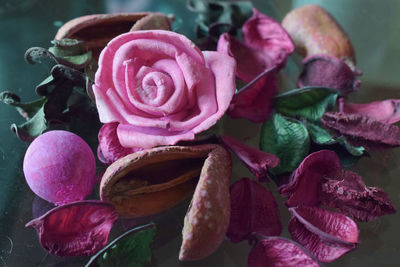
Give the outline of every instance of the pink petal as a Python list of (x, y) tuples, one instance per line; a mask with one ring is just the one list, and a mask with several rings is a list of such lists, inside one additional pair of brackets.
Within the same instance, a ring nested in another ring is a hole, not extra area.
[(384, 148), (400, 146), (400, 128), (390, 124), (380, 122), (366, 116), (358, 114), (348, 114), (340, 112), (326, 112), (320, 121), (328, 128), (339, 134), (346, 136), (353, 146), (364, 146), (368, 148)]
[(297, 169), (293, 172), (291, 181), (287, 184), (280, 187), (280, 193), (284, 196), (290, 196), (285, 205), (290, 207), (302, 205), (307, 205), (311, 206), (320, 204), (319, 193), (323, 177), (341, 170), (341, 164), (339, 159), (335, 152), (328, 150), (320, 150), (309, 155), (304, 159)]
[(277, 266), (294, 267), (316, 267), (320, 266), (317, 260), (306, 250), (300, 245), (292, 240), (280, 237), (265, 237), (258, 242), (252, 249), (249, 254), (248, 259), (248, 267), (273, 267)]
[(364, 115), (369, 117), (379, 122), (393, 124), (400, 121), (400, 99), (390, 99), (382, 101), (377, 101), (361, 104), (347, 103), (342, 97), (339, 101), (339, 108), (341, 112), (346, 113), (352, 113)]
[(285, 64), (287, 57), (294, 51), (295, 47), (289, 35), (280, 24), (271, 18), (261, 13), (257, 9), (253, 8), (253, 15), (242, 27), (244, 45), (263, 54), (270, 59), (268, 66), (272, 66), (276, 65), (283, 67)]
[(266, 178), (268, 169), (276, 167), (279, 163), (279, 158), (272, 154), (264, 152), (246, 145), (246, 144), (242, 143), (231, 137), (226, 135), (221, 137), (223, 144), (227, 146), (245, 165), (260, 181)]
[(98, 157), (103, 163), (110, 164), (119, 159), (129, 154), (142, 150), (141, 148), (129, 148), (123, 147), (120, 143), (118, 139), (117, 133), (117, 129), (118, 123), (108, 123), (103, 125), (99, 132), (98, 136), (99, 142), (98, 153)]
[(231, 213), (230, 222), (227, 234), (228, 239), (233, 242), (239, 242), (248, 239), (249, 241), (254, 238), (253, 233), (257, 233), (262, 235), (271, 236), (280, 235), (282, 230), (278, 207), (274, 197), (271, 192), (258, 183), (248, 178), (243, 178), (230, 186), (231, 204)]
[(381, 188), (373, 187), (367, 187), (359, 175), (350, 171), (342, 171), (332, 176), (327, 176), (322, 186), (320, 195), (322, 203), (327, 207), (334, 208), (347, 215), (352, 216), (355, 220), (362, 221), (370, 221), (376, 218), (387, 214), (391, 214), (396, 212), (395, 208), (387, 195)]
[(338, 258), (344, 254), (356, 248), (358, 241), (358, 233), (359, 231), (355, 222), (348, 217), (341, 214), (325, 210), (315, 207), (310, 207), (303, 206), (295, 208), (290, 208), (289, 210), (292, 214), (292, 218), (289, 223), (289, 231), (293, 239), (294, 240), (302, 245), (307, 249), (319, 260), (323, 262), (330, 262)]
[(54, 208), (42, 216), (27, 223), (26, 227), (32, 226), (36, 229), (39, 235), (40, 242), (44, 249), (57, 256), (71, 256), (92, 255), (98, 251), (106, 245), (109, 233), (118, 216), (112, 205), (99, 201), (81, 201), (71, 203)]
[(360, 73), (352, 71), (349, 66), (341, 60), (335, 57), (323, 54), (318, 54), (305, 58), (302, 62), (304, 66), (303, 70), (299, 77), (298, 83), (300, 87), (313, 86), (321, 86), (336, 89), (344, 95), (357, 90), (361, 84), (361, 81), (356, 78)]

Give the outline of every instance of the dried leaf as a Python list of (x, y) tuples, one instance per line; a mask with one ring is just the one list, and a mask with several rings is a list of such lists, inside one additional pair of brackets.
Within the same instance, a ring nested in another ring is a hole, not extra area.
[(232, 242), (239, 242), (247, 239), (250, 241), (254, 238), (253, 233), (255, 233), (267, 236), (280, 236), (282, 229), (278, 207), (274, 197), (270, 191), (269, 191), (260, 184), (248, 178), (243, 178), (230, 186), (231, 206), (231, 213), (230, 222), (227, 234), (227, 238)]
[(277, 266), (294, 267), (316, 267), (320, 266), (317, 260), (304, 248), (299, 244), (290, 239), (279, 237), (264, 237), (253, 247), (249, 254), (248, 259), (248, 267), (273, 267)]
[(344, 254), (356, 248), (358, 241), (358, 233), (359, 231), (355, 222), (349, 218), (339, 213), (329, 211), (314, 207), (299, 206), (301, 207), (289, 208), (289, 210), (292, 214), (292, 217), (289, 223), (289, 231), (294, 241), (298, 242), (311, 252), (320, 262), (330, 262), (338, 258)]
[(296, 89), (280, 94), (275, 97), (275, 107), (278, 112), (284, 115), (293, 117), (298, 116), (315, 121), (316, 120), (320, 119), (325, 112), (333, 107), (335, 104), (337, 96), (337, 91), (328, 88), (320, 87), (305, 87), (307, 88)]
[(118, 217), (112, 205), (99, 201), (79, 201), (60, 206), (53, 209), (42, 216), (27, 223), (26, 227), (34, 227), (38, 232), (41, 245), (50, 253), (59, 256), (72, 256), (91, 255), (95, 253), (105, 246), (107, 242), (109, 231)]
[(273, 174), (280, 174), (293, 171), (307, 154), (309, 150), (310, 142), (309, 136), (306, 128), (302, 123), (294, 119), (284, 117), (276, 113), (273, 117), (264, 123), (261, 132), (260, 146), (262, 150), (275, 155), (281, 160), (277, 167), (270, 170)]
[(330, 208), (334, 208), (358, 221), (370, 221), (381, 216), (395, 213), (396, 211), (392, 203), (386, 193), (381, 188), (375, 187), (367, 187), (359, 175), (350, 171), (341, 171), (333, 175), (328, 175), (323, 182), (320, 195), (321, 197), (322, 204)]
[(150, 247), (156, 233), (156, 227), (154, 223), (145, 225), (129, 230), (112, 241), (105, 247), (90, 259), (90, 261), (84, 267), (92, 267), (101, 266), (99, 267), (118, 266), (145, 267), (151, 263), (151, 249)]
[(226, 135), (221, 137), (221, 140), (225, 146), (227, 146), (245, 165), (259, 180), (266, 180), (267, 176), (267, 172), (269, 168), (275, 168), (279, 163), (279, 158), (272, 154), (264, 152), (246, 145), (246, 144), (242, 143), (231, 137)]

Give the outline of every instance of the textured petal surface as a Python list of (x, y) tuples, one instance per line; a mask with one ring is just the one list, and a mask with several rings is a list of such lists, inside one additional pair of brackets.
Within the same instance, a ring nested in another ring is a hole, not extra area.
[(300, 206), (300, 207), (289, 209), (293, 216), (289, 223), (289, 231), (293, 239), (294, 240), (302, 245), (307, 249), (319, 260), (323, 262), (330, 262), (338, 258), (342, 255), (356, 248), (358, 241), (358, 229), (356, 223), (349, 218), (341, 214), (325, 210), (315, 207)]
[(54, 208), (42, 216), (27, 223), (26, 227), (32, 226), (36, 229), (39, 235), (40, 242), (44, 249), (53, 254), (59, 256), (71, 256), (92, 255), (98, 251), (106, 245), (111, 228), (118, 217), (112, 205), (99, 201), (82, 201), (80, 202), (75, 202)]
[(266, 236), (280, 236), (282, 229), (278, 207), (274, 197), (270, 191), (269, 191), (260, 184), (248, 178), (243, 178), (230, 186), (231, 204), (231, 212), (230, 223), (227, 234), (228, 239), (233, 242), (239, 242), (247, 239), (250, 241), (254, 238), (253, 233), (260, 234)]

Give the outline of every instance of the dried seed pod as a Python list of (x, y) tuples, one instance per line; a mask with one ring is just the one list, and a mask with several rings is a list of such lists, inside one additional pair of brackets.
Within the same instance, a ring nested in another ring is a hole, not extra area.
[(341, 27), (331, 15), (326, 10), (319, 6), (315, 5), (306, 5), (295, 9), (288, 13), (284, 18), (282, 22), (282, 25), (289, 34), (295, 44), (297, 51), (302, 55), (307, 57), (316, 54), (327, 54), (342, 59), (344, 58), (355, 64), (355, 54), (354, 49), (348, 37)]

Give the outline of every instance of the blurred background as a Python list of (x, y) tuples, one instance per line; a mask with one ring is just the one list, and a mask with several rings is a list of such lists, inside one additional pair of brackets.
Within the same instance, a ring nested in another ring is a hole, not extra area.
[[(116, 0), (112, 1), (88, 0), (0, 0), (0, 91), (9, 90), (21, 95), (23, 102), (35, 99), (34, 87), (48, 75), (49, 69), (42, 65), (28, 65), (22, 57), (27, 49), (34, 46), (49, 47), (59, 26), (71, 19), (86, 14), (146, 11), (157, 11), (174, 14), (176, 18), (174, 30), (186, 34), (189, 38), (194, 38), (193, 23), (196, 16), (186, 8), (186, 0)], [(373, 0), (337, 0), (333, 1), (313, 0), (253, 0), (254, 5), (262, 12), (280, 21), (287, 12), (293, 8), (310, 3), (319, 4), (328, 10), (339, 22), (348, 34), (355, 48), (357, 59), (357, 67), (363, 71), (361, 92), (354, 97), (354, 101), (363, 101), (390, 98), (400, 98), (400, 76), (399, 72), (400, 52), (400, 0), (377, 1)], [(9, 128), (11, 123), (24, 121), (12, 106), (0, 105), (0, 266), (82, 266), (89, 258), (62, 259), (50, 255), (41, 248), (35, 231), (24, 227), (25, 223), (43, 212), (48, 204), (34, 196), (26, 184), (22, 171), (23, 156), (28, 145), (18, 140)], [(180, 233), (183, 223), (183, 218), (188, 202), (187, 202), (153, 219), (159, 223), (159, 236), (155, 245), (153, 266), (246, 266), (249, 245), (245, 242), (238, 244), (224, 243), (218, 251), (208, 258), (198, 262), (187, 264), (178, 263), (177, 256), (181, 240)], [(392, 215), (360, 226), (361, 243), (358, 249), (326, 266), (396, 266), (400, 248), (399, 215)], [(382, 187), (386, 190), (396, 206), (400, 205), (399, 154), (398, 149), (393, 152), (383, 152), (362, 160), (355, 170), (364, 176), (367, 184), (372, 184)], [(245, 126), (247, 136), (258, 142), (257, 127), (241, 121)], [(119, 232), (141, 222), (127, 222), (119, 222)], [(285, 228), (289, 214), (285, 208), (281, 207), (282, 219)], [(232, 131), (237, 125), (228, 120), (226, 124), (226, 131)]]

